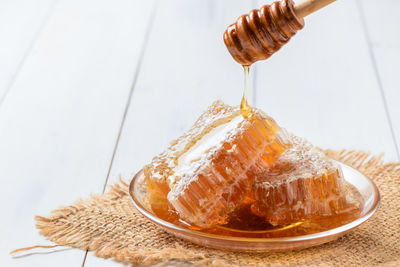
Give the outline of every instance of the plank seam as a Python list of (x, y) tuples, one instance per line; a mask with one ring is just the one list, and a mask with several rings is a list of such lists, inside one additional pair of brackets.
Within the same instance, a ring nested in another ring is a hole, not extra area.
[[(125, 107), (120, 126), (118, 132), (117, 138), (115, 142), (114, 149), (111, 158), (110, 164), (108, 168), (106, 179), (103, 186), (102, 195), (106, 190), (111, 171), (114, 161), (115, 156), (118, 149), (118, 146), (121, 135), (129, 109), (133, 94), (140, 71), (144, 55), (150, 35), (154, 20), (156, 11), (157, 1), (156, 1), (152, 8), (149, 20), (147, 24), (146, 30), (142, 46), (140, 50), (140, 53), (136, 70), (134, 75), (133, 80), (131, 87), (129, 91), (128, 98), (126, 102)], [(83, 259), (81, 267), (83, 267), (86, 265), (86, 261), (89, 250), (86, 250), (85, 255)]]
[(357, 0), (356, 2), (358, 7), (359, 17), (360, 15), (363, 30), (365, 39), (367, 43), (369, 55), (376, 78), (378, 85), (380, 93), (384, 106), (385, 113), (388, 121), (389, 127), (392, 137), (393, 142), (395, 146), (395, 148), (398, 160), (400, 160), (400, 153), (399, 146), (397, 142), (394, 130), (393, 125), (388, 106), (382, 82), (376, 60), (375, 54), (373, 50), (372, 43), (368, 29), (366, 19), (361, 1)]
[[(128, 96), (124, 111), (115, 143), (112, 155), (107, 173), (104, 185), (103, 184), (102, 195), (105, 192), (108, 182), (110, 174), (118, 147), (121, 135), (124, 125), (129, 109), (134, 90), (140, 71), (143, 59), (149, 38), (153, 23), (155, 18), (156, 8), (158, 1), (156, 1), (152, 8), (151, 14), (149, 20), (147, 24), (146, 30), (141, 50), (133, 80)], [(88, 250), (86, 250), (83, 261), (81, 267), (85, 266), (88, 253)]]
[(153, 6), (149, 20), (147, 25), (143, 43), (141, 49), (140, 55), (137, 66), (127, 100), (121, 122), (119, 130), (115, 144), (112, 156), (108, 170), (105, 182), (103, 188), (102, 193), (104, 193), (109, 179), (110, 174), (113, 164), (116, 153), (118, 149), (119, 142), (124, 126), (125, 121), (128, 113), (135, 86), (137, 82), (140, 71), (144, 56), (147, 45), (154, 20), (158, 1), (157, 0)]
[(31, 53), (33, 48), (39, 37), (44, 28), (47, 24), (51, 15), (52, 15), (56, 5), (58, 2), (58, 0), (54, 0), (46, 12), (43, 19), (30, 42), (16, 68), (13, 75), (12, 75), (10, 80), (6, 87), (4, 92), (0, 97), (0, 109), (4, 102), (15, 82), (27, 59)]
[(81, 266), (82, 267), (86, 266), (85, 265), (88, 253), (88, 250), (86, 250), (84, 256)]

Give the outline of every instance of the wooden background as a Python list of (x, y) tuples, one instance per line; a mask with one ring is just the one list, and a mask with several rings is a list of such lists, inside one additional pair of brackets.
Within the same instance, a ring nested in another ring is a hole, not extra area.
[[(128, 175), (138, 170), (166, 146), (170, 140), (180, 135), (213, 100), (220, 99), (235, 105), (239, 103), (243, 86), (242, 68), (228, 55), (222, 40), (223, 30), (241, 14), (272, 1), (230, 0), (164, 0), (160, 1), (106, 0), (0, 0), (0, 176), (2, 187), (0, 197), (2, 215), (0, 232), (1, 266), (121, 266), (110, 260), (98, 259), (90, 253), (72, 249), (13, 259), (8, 254), (12, 249), (39, 244), (51, 244), (38, 234), (34, 226), (33, 215), (47, 215), (52, 209), (93, 193), (102, 193), (107, 186), (115, 181), (119, 173)], [(282, 126), (324, 148), (368, 150), (376, 154), (384, 151), (386, 160), (400, 160), (400, 30), (400, 2), (395, 0), (342, 0), (306, 19), (306, 27), (285, 47), (268, 61), (258, 63), (252, 68), (250, 102), (274, 117)]]

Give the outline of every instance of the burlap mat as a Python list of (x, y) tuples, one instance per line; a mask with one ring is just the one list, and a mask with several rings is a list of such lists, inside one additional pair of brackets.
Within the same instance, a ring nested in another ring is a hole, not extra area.
[(400, 266), (400, 235), (399, 230), (400, 208), (400, 163), (382, 163), (381, 156), (371, 157), (368, 153), (351, 151), (342, 151), (338, 152), (327, 150), (326, 154), (349, 165), (354, 167), (373, 179), (377, 183), (382, 195), (382, 203), (377, 213), (368, 221), (350, 233), (336, 241), (316, 247), (298, 251), (279, 253), (235, 253), (204, 248), (181, 240), (161, 230), (136, 211), (129, 199), (127, 192), (127, 183), (121, 181), (111, 187), (107, 194), (99, 196), (92, 196), (88, 199), (78, 201), (73, 206), (63, 207), (52, 211), (48, 218), (36, 216), (37, 226), (41, 234), (58, 244), (93, 251), (96, 256), (104, 258), (111, 258), (124, 264), (139, 265), (155, 264), (173, 259), (180, 265), (185, 261), (196, 265), (215, 266), (280, 266), (284, 265), (325, 266)]

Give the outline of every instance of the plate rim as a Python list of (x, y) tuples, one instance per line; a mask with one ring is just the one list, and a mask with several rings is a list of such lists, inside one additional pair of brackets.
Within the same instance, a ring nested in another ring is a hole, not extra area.
[(319, 239), (337, 235), (343, 235), (348, 232), (359, 226), (370, 218), (377, 210), (380, 205), (381, 199), (381, 195), (379, 190), (373, 180), (356, 169), (339, 161), (333, 160), (337, 163), (342, 166), (349, 168), (363, 176), (371, 184), (376, 195), (376, 197), (372, 206), (365, 215), (351, 222), (341, 226), (328, 230), (316, 233), (305, 235), (290, 237), (276, 237), (268, 238), (246, 237), (237, 237), (225, 236), (207, 233), (202, 232), (181, 227), (160, 218), (151, 213), (137, 200), (133, 193), (133, 188), (137, 177), (143, 173), (143, 169), (139, 170), (132, 178), (128, 188), (129, 198), (137, 210), (145, 217), (160, 227), (186, 234), (210, 239), (233, 241), (243, 243), (241, 242), (262, 243), (274, 243), (299, 242), (311, 240), (317, 240)]

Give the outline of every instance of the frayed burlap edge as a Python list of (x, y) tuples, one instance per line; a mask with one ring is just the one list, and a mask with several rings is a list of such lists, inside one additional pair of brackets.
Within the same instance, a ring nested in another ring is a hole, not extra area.
[[(363, 265), (400, 265), (400, 255), (398, 247), (400, 243), (398, 234), (399, 210), (391, 205), (380, 209), (390, 209), (370, 219), (376, 224), (397, 219), (394, 233), (381, 231), (380, 237), (375, 235), (371, 230), (372, 222), (364, 224), (358, 229), (334, 242), (317, 247), (300, 251), (280, 253), (234, 253), (204, 248), (176, 238), (159, 229), (140, 215), (129, 201), (127, 188), (128, 184), (120, 179), (105, 195), (92, 195), (89, 199), (79, 200), (74, 205), (57, 209), (51, 212), (50, 216), (46, 217), (36, 216), (37, 226), (41, 234), (57, 244), (92, 251), (96, 256), (104, 258), (112, 258), (120, 263), (135, 265), (149, 265), (173, 259), (178, 259), (198, 265), (213, 266), (227, 266), (318, 265), (336, 265), (345, 264), (349, 266)], [(392, 198), (398, 197), (400, 178), (400, 163), (384, 163), (381, 155), (375, 157), (366, 152), (342, 150), (343, 151), (323, 150), (330, 157), (336, 159), (357, 169), (374, 179), (380, 189), (383, 196), (390, 195), (388, 200), (393, 202)], [(388, 191), (390, 185), (395, 187), (395, 192)], [(377, 238), (389, 238), (390, 242), (386, 244), (384, 240)], [(377, 249), (381, 249), (378, 255), (374, 255)], [(384, 183), (385, 178), (393, 183)], [(390, 239), (390, 235), (395, 235), (394, 240)], [(387, 217), (379, 221), (379, 216)], [(392, 249), (386, 253), (388, 245)], [(381, 224), (383, 228), (387, 229), (387, 225)], [(345, 257), (340, 255), (350, 253)]]

